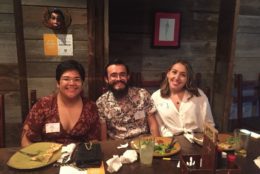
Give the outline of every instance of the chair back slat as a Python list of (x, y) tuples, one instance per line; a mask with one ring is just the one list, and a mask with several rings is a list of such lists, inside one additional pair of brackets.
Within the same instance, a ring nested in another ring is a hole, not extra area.
[(30, 108), (34, 107), (33, 106), (37, 101), (37, 92), (34, 88), (34, 90), (31, 90), (30, 93)]
[(0, 147), (5, 147), (5, 112), (4, 99), (4, 95), (2, 94), (0, 94)]

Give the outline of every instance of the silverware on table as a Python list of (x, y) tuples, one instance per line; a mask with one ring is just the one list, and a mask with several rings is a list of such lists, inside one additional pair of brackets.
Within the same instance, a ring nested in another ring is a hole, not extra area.
[(175, 136), (173, 135), (170, 143), (166, 149), (165, 150), (166, 153), (169, 153), (174, 146), (177, 141), (175, 138)]

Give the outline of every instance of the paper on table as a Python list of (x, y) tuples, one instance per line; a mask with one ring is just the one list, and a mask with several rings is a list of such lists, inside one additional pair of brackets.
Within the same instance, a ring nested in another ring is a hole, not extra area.
[[(62, 154), (60, 158), (57, 162), (60, 163), (65, 163), (69, 161), (71, 157), (72, 153), (74, 150), (76, 146), (76, 145), (75, 143), (71, 143), (71, 144), (66, 145), (68, 146), (63, 146), (61, 152)], [(66, 160), (65, 158), (66, 156)]]
[(78, 169), (71, 166), (61, 166), (60, 169), (59, 174), (87, 174), (87, 170), (78, 170)]
[(103, 161), (101, 165), (99, 168), (89, 168), (82, 170), (81, 168), (80, 170), (72, 166), (62, 166), (61, 165), (59, 174), (105, 174), (104, 166)]
[(260, 168), (260, 156), (258, 157), (254, 160), (254, 161), (258, 168)]
[(124, 144), (120, 144), (117, 148), (119, 149), (123, 148), (127, 148), (128, 147), (128, 143)]
[(241, 129), (240, 131), (244, 133), (246, 133), (250, 132), (251, 137), (256, 138), (256, 139), (260, 138), (260, 134), (256, 133), (257, 132), (250, 131), (246, 129)]

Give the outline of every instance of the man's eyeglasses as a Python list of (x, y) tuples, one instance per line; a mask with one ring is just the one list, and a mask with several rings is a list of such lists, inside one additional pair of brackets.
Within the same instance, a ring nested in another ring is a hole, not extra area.
[(124, 79), (122, 78), (127, 78), (128, 74), (124, 72), (122, 73), (114, 73), (110, 74), (110, 77), (116, 79), (114, 78), (119, 78), (117, 77)]
[(66, 83), (73, 82), (78, 84), (82, 82), (81, 78), (78, 77), (74, 78), (66, 77), (62, 77), (61, 80), (62, 81)]

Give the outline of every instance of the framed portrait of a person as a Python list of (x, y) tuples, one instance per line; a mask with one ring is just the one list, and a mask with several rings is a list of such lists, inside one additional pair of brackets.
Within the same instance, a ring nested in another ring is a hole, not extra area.
[(68, 13), (61, 10), (62, 9), (57, 8), (53, 7), (55, 8), (49, 8), (44, 11), (43, 20), (43, 24), (47, 27), (55, 31), (59, 31), (59, 32), (63, 33), (67, 31), (67, 29), (71, 23), (71, 17)]

